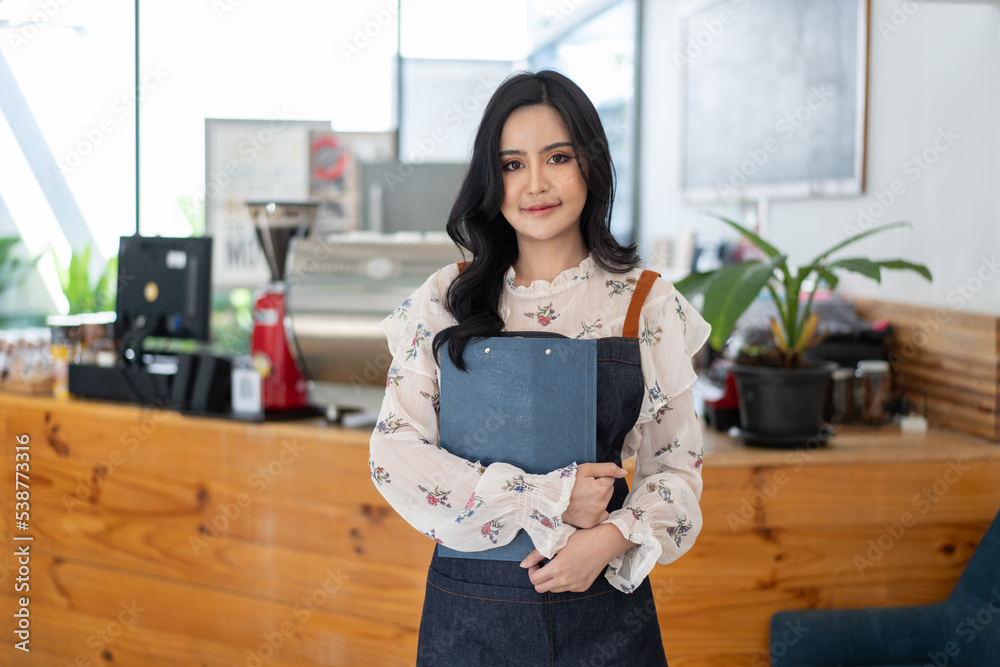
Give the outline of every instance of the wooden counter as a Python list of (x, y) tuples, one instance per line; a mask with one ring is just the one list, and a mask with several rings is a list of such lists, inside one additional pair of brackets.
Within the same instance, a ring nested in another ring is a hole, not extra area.
[[(425, 575), (433, 544), (394, 515), (367, 477), (369, 430), (341, 429), (320, 422), (256, 425), (181, 416), (169, 411), (84, 401), (63, 401), (0, 395), (0, 436), (4, 440), (2, 508), (5, 546), (0, 551), (0, 615), (9, 626), (0, 635), (0, 665), (413, 665)], [(658, 566), (652, 576), (670, 665), (765, 665), (769, 615), (782, 608), (924, 603), (945, 598), (1000, 503), (1000, 448), (940, 432), (909, 436), (891, 432), (840, 434), (824, 450), (746, 450), (720, 434), (706, 433), (704, 530), (692, 552), (670, 566)], [(32, 535), (30, 568), (31, 654), (14, 650), (12, 636), (17, 568), (14, 535)], [(30, 437), (30, 528), (23, 532), (15, 526), (13, 488), (16, 436)]]

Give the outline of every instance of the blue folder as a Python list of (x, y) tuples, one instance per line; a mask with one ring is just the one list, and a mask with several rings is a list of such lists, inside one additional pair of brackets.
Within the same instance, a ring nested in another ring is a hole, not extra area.
[[(545, 474), (574, 463), (594, 462), (596, 458), (596, 401), (597, 349), (596, 340), (499, 336), (472, 340), (462, 354), (468, 371), (464, 372), (452, 365), (446, 345), (441, 348), (440, 413), (441, 446), (452, 453), (485, 466), (495, 462), (509, 463), (531, 474)], [(497, 560), (520, 561), (535, 548), (529, 536), (522, 529), (509, 544), (481, 551), (463, 552), (438, 545), (439, 556)], [(474, 514), (462, 520), (478, 524)]]

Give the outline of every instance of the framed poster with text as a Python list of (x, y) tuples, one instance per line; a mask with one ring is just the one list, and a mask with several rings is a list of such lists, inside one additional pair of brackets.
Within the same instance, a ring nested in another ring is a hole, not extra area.
[(320, 203), (314, 234), (323, 236), (356, 228), (357, 193), (356, 162), (392, 160), (395, 156), (395, 133), (332, 133), (330, 121), (302, 121), (276, 119), (205, 119), (206, 160), (205, 205), (206, 233), (213, 236), (213, 286), (219, 290), (240, 287), (257, 288), (271, 279), (265, 258), (257, 240), (246, 202), (267, 199), (286, 201), (312, 200)]

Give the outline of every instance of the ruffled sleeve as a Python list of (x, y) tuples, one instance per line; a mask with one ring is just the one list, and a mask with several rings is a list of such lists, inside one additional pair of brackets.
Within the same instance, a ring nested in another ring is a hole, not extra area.
[(562, 523), (561, 516), (568, 506), (575, 479), (576, 464), (542, 475), (528, 474), (512, 465), (497, 462), (488, 466), (453, 455), (439, 445), (439, 371), (432, 349), (433, 338), (439, 331), (456, 323), (444, 304), (447, 288), (457, 274), (457, 266), (451, 265), (438, 271), (381, 323), (387, 338), (392, 360), (386, 383), (386, 393), (370, 444), (370, 478), (387, 501), (408, 523), (435, 541), (458, 551), (478, 551), (510, 543), (520, 528), (527, 531), (540, 553), (551, 558), (566, 542), (575, 528)]
[(640, 348), (646, 388), (646, 393), (637, 425), (656, 420), (667, 410), (670, 400), (692, 387), (697, 377), (691, 361), (692, 356), (699, 351), (706, 341), (711, 331), (711, 327), (677, 290), (667, 283), (668, 287), (666, 293), (650, 297), (644, 305), (640, 318)]
[(699, 503), (702, 489), (701, 472), (703, 453), (701, 426), (694, 409), (692, 385), (697, 378), (690, 359), (708, 339), (710, 327), (696, 310), (667, 282), (658, 280), (640, 315), (640, 347), (646, 393), (636, 426), (626, 440), (622, 454), (623, 459), (636, 454), (635, 472), (631, 489), (621, 509), (612, 513), (606, 522), (615, 524), (625, 537), (636, 544), (612, 561), (605, 574), (610, 583), (627, 592), (634, 590), (658, 563), (671, 563), (690, 549), (701, 529), (702, 517)]

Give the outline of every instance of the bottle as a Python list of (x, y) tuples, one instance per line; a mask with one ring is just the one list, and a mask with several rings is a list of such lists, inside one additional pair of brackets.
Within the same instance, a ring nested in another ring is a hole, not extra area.
[(889, 362), (882, 360), (864, 360), (858, 362), (855, 374), (855, 410), (858, 421), (866, 424), (877, 425), (886, 423), (890, 417), (888, 404), (891, 399), (891, 381), (889, 371)]
[(828, 421), (832, 424), (844, 424), (854, 421), (855, 409), (854, 384), (855, 370), (848, 368), (836, 368), (832, 374), (830, 389), (830, 399), (828, 413)]
[(50, 328), (50, 346), (53, 396), (58, 399), (66, 399), (68, 395), (68, 370), (69, 364), (74, 362), (76, 353), (74, 336), (75, 320), (68, 316), (49, 316), (46, 323)]

